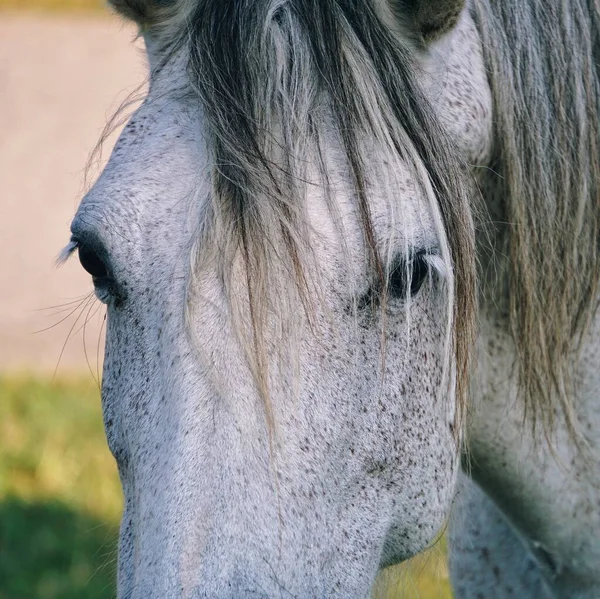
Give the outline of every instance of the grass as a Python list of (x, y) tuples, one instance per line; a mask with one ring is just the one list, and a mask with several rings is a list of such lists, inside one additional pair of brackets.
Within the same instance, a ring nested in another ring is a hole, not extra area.
[[(118, 524), (122, 502), (116, 467), (106, 445), (102, 428), (98, 387), (90, 379), (48, 381), (29, 377), (0, 377), (0, 599), (109, 599), (114, 596), (115, 552)], [(376, 599), (450, 599), (451, 595), (445, 563), (445, 549), (442, 542), (438, 547), (403, 566), (389, 569), (380, 575), (375, 594)]]
[(98, 388), (86, 380), (49, 382), (28, 378), (12, 378), (0, 377), (0, 566), (0, 599), (104, 599), (114, 596), (114, 568), (117, 527), (122, 501), (114, 463), (104, 441), (100, 414)]

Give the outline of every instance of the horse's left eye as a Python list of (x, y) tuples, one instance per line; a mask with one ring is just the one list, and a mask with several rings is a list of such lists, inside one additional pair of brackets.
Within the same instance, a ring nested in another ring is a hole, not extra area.
[(78, 249), (78, 254), (80, 262), (83, 268), (95, 279), (101, 280), (109, 278), (109, 272), (108, 268), (103, 260), (95, 250), (85, 245), (80, 245)]
[(388, 289), (390, 296), (402, 299), (408, 296), (413, 296), (417, 294), (429, 273), (429, 267), (425, 253), (421, 251), (413, 255), (409, 261), (401, 260), (394, 265), (389, 276)]

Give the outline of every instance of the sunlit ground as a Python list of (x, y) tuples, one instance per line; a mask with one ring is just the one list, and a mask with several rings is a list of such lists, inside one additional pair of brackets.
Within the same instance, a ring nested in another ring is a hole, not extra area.
[[(121, 508), (121, 496), (115, 465), (106, 445), (102, 428), (98, 389), (92, 379), (48, 381), (25, 377), (0, 377), (0, 560), (0, 599), (108, 599), (114, 596), (114, 566), (118, 521)], [(381, 575), (375, 596), (382, 599), (410, 598), (449, 599), (450, 595), (443, 543), (403, 568), (394, 568)]]

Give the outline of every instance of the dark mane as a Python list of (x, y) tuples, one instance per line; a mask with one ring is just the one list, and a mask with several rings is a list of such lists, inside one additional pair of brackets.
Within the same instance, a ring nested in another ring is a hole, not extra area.
[(183, 37), (189, 48), (191, 80), (206, 114), (213, 162), (213, 209), (224, 228), (219, 233), (220, 255), (229, 256), (240, 249), (244, 258), (258, 372), (264, 372), (262, 326), (269, 297), (273, 239), (280, 239), (284, 250), (279, 253), (293, 275), (301, 297), (305, 293), (303, 212), (302, 183), (306, 174), (305, 157), (321, 145), (319, 133), (327, 119), (332, 122), (347, 161), (371, 267), (380, 279), (386, 271), (374, 234), (364, 168), (368, 162), (361, 141), (365, 136), (389, 147), (390, 151), (426, 176), (445, 230), (439, 233), (448, 240), (448, 255), (454, 274), (451, 347), (458, 366), (458, 396), (464, 400), (467, 385), (469, 353), (473, 340), (475, 309), (475, 257), (468, 188), (463, 166), (415, 79), (414, 60), (410, 48), (385, 26), (377, 11), (375, 0), (356, 2), (352, 0), (217, 0), (200, 0), (187, 24)]

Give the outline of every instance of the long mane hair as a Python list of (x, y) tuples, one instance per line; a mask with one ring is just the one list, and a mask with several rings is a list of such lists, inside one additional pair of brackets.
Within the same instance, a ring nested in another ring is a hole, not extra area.
[(561, 414), (573, 435), (576, 424), (572, 405), (574, 389), (574, 357), (596, 309), (598, 299), (600, 223), (600, 4), (589, 0), (476, 0), (473, 6), (484, 49), (494, 101), (496, 157), (493, 168), (499, 175), (497, 192), (503, 204), (507, 225), (500, 251), (508, 256), (508, 306), (511, 330), (516, 349), (521, 394), (533, 422), (541, 418), (546, 431), (552, 431), (556, 414)]
[[(267, 359), (262, 330), (269, 311), (285, 318), (286, 307), (271, 290), (287, 285), (273, 279), (286, 273), (309, 311), (304, 192), (307, 154), (321, 155), (323, 123), (330, 123), (345, 156), (372, 271), (384, 284), (388, 265), (375, 238), (365, 173), (369, 158), (360, 140), (369, 137), (417, 173), (439, 223), (439, 235), (446, 248), (445, 257), (453, 275), (450, 287), (449, 354), (457, 364), (456, 379), (460, 412), (465, 406), (469, 374), (469, 356), (475, 337), (477, 284), (471, 176), (417, 82), (413, 50), (381, 18), (381, 0), (111, 0), (116, 9), (154, 31), (168, 49), (186, 47), (190, 84), (202, 105), (212, 162), (212, 189), (204, 248), (219, 247), (214, 253), (225, 282), (236, 254), (243, 260), (251, 325), (253, 370), (262, 389), (267, 390)], [(571, 376), (573, 342), (581, 339), (594, 311), (598, 288), (599, 194), (599, 73), (600, 57), (598, 4), (587, 0), (473, 0), (472, 7), (482, 40), (494, 99), (496, 164), (508, 224), (505, 242), (509, 263), (508, 296), (511, 328), (517, 350), (520, 387), (528, 413), (552, 427), (556, 411), (563, 412), (573, 429)], [(322, 162), (322, 183), (327, 181), (326, 165)], [(284, 263), (284, 268), (274, 268), (275, 259)]]

